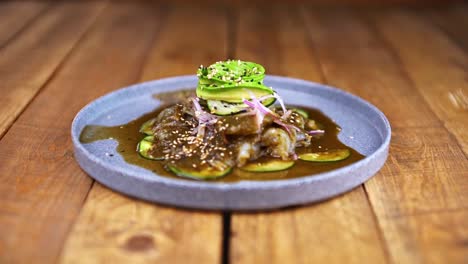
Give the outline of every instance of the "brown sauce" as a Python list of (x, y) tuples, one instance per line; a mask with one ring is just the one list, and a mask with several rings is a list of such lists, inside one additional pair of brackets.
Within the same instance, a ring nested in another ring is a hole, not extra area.
[[(361, 160), (364, 156), (339, 141), (338, 134), (340, 130), (339, 126), (317, 109), (308, 108), (301, 106), (299, 108), (308, 112), (310, 118), (321, 124), (325, 131), (325, 135), (318, 139), (313, 140), (311, 146), (306, 147), (296, 148), (296, 153), (318, 152), (336, 149), (349, 148), (351, 155), (347, 159), (335, 162), (310, 162), (297, 160), (294, 166), (288, 170), (276, 172), (260, 173), (246, 172), (239, 169), (234, 169), (232, 173), (220, 179), (212, 180), (218, 182), (232, 182), (242, 180), (272, 180), (301, 177), (328, 171), (340, 168)], [(174, 178), (190, 180), (185, 178), (178, 177), (168, 171), (163, 167), (163, 163), (159, 161), (149, 160), (142, 157), (137, 153), (136, 148), (137, 144), (145, 136), (138, 131), (144, 122), (156, 116), (159, 112), (170, 104), (175, 103), (179, 97), (185, 97), (194, 92), (190, 91), (183, 91), (183, 92), (160, 94), (154, 97), (164, 101), (164, 105), (150, 113), (145, 114), (134, 120), (126, 124), (112, 127), (89, 125), (84, 128), (80, 136), (80, 142), (85, 143), (90, 143), (98, 140), (113, 139), (118, 142), (116, 152), (122, 156), (126, 162), (145, 168), (154, 172), (159, 175)], [(109, 155), (116, 155), (111, 152)]]

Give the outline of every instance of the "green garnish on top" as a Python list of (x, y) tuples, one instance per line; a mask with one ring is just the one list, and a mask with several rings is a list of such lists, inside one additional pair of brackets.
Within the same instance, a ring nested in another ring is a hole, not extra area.
[(265, 70), (263, 66), (256, 63), (237, 60), (229, 60), (217, 62), (207, 67), (200, 66), (197, 72), (197, 75), (199, 79), (196, 91), (198, 97), (207, 100), (216, 100), (234, 103), (242, 103), (242, 99), (250, 99), (252, 95), (259, 97), (266, 95), (273, 94), (272, 88), (268, 87), (263, 84), (263, 80), (265, 75)]

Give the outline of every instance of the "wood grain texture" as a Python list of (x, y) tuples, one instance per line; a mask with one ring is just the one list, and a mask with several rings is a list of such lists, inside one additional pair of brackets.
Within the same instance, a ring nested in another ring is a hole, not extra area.
[(34, 20), (47, 8), (50, 3), (48, 1), (32, 2), (21, 2), (5, 1), (0, 3), (0, 48), (6, 45), (8, 41), (9, 41), (25, 27)]
[(305, 19), (308, 27), (312, 47), (316, 52), (324, 73), (330, 84), (356, 94), (380, 108), (388, 118), (393, 127), (425, 127), (440, 124), (440, 120), (434, 115), (424, 100), (412, 86), (409, 80), (396, 62), (395, 58), (381, 42), (378, 38), (372, 35), (368, 28), (350, 15), (350, 9), (319, 10), (308, 9)]
[(412, 11), (414, 14), (419, 15), (423, 17), (428, 21), (432, 22), (441, 28), (446, 32), (455, 43), (459, 45), (468, 53), (468, 33), (466, 29), (468, 28), (468, 4), (465, 0), (464, 4), (463, 2), (444, 6), (437, 9), (432, 8), (424, 11), (425, 12), (420, 12), (417, 10)]
[[(220, 263), (222, 253), (222, 214), (176, 209), (127, 198), (96, 183), (92, 189), (78, 220), (67, 242), (63, 256), (62, 263), (100, 263), (104, 262), (121, 263)], [(182, 7), (164, 11), (167, 15), (149, 53), (140, 79), (147, 80), (178, 74), (193, 74), (201, 63), (207, 65), (213, 61), (226, 58), (227, 37), (226, 32), (226, 20), (223, 16), (224, 9), (202, 9)]]
[[(313, 45), (324, 68), (325, 76), (329, 78), (332, 84), (343, 87), (372, 102), (386, 113), (390, 119), (393, 129), (390, 155), (383, 169), (373, 178), (364, 184), (385, 239), (392, 262), (399, 263), (425, 263), (425, 259), (432, 260), (437, 264), (437, 259), (432, 252), (425, 250), (431, 247), (438, 250), (452, 248), (451, 241), (457, 240), (455, 233), (447, 233), (455, 237), (439, 237), (434, 234), (426, 234), (432, 237), (431, 246), (428, 240), (418, 238), (419, 231), (411, 229), (424, 224), (423, 217), (412, 217), (416, 215), (441, 212), (466, 208), (468, 198), (465, 192), (468, 188), (467, 167), (463, 153), (455, 141), (430, 109), (402, 68), (398, 59), (368, 24), (346, 11), (340, 10), (328, 12), (308, 10), (306, 19)], [(461, 255), (462, 247), (453, 248), (454, 262)], [(397, 225), (390, 225), (397, 217), (401, 223), (411, 222), (411, 226)], [(455, 221), (458, 225), (453, 228), (463, 229), (462, 221)], [(393, 238), (397, 233), (398, 239)], [(346, 38), (346, 42), (339, 41)], [(407, 70), (418, 71), (412, 68)]]
[(209, 65), (217, 61), (227, 59), (228, 45), (228, 36), (227, 12), (225, 8), (213, 6), (200, 9), (190, 5), (184, 6), (173, 6), (169, 8), (169, 14), (162, 30), (158, 35), (154, 46), (148, 55), (148, 58), (141, 77), (142, 81), (172, 76), (189, 74), (194, 75), (200, 65)]
[(396, 10), (381, 13), (380, 15), (372, 14), (372, 21), (376, 24), (384, 39), (397, 53), (402, 66), (413, 81), (415, 86), (429, 104), (434, 112), (443, 122), (448, 129), (456, 138), (468, 157), (468, 137), (466, 133), (468, 129), (468, 87), (468, 54), (431, 23), (407, 11)]
[(366, 184), (374, 208), (380, 217), (398, 217), (406, 215), (421, 214), (432, 212), (447, 211), (467, 208), (468, 198), (466, 191), (468, 187), (468, 165), (463, 154), (452, 137), (445, 131), (440, 128), (433, 128), (397, 128), (393, 130), (392, 139), (391, 154), (380, 174)]
[(0, 263), (140, 263), (145, 262), (178, 263), (218, 263), (222, 261), (222, 219), (221, 214), (183, 210), (147, 203), (118, 194), (91, 180), (78, 166), (73, 157), (69, 129), (72, 118), (86, 103), (112, 90), (138, 81), (183, 74), (193, 74), (199, 64), (207, 65), (230, 56), (263, 64), (270, 73), (329, 83), (360, 96), (382, 109), (389, 118), (393, 128), (390, 156), (384, 168), (362, 187), (323, 203), (260, 213), (236, 213), (232, 215), (229, 261), (236, 263), (467, 263), (468, 239), (468, 197), (467, 68), (467, 5), (462, 3), (442, 8), (418, 10), (396, 8), (354, 12), (349, 9), (297, 9), (292, 5), (266, 5), (231, 11), (215, 6), (199, 8), (184, 4), (170, 4), (169, 9), (158, 9), (150, 2), (115, 1), (101, 13), (106, 3), (93, 1), (59, 2), (48, 7), (46, 3), (31, 1), (8, 1), (0, 4)]
[[(467, 178), (452, 172), (451, 168), (463, 159), (463, 154), (440, 122), (402, 70), (398, 60), (375, 33), (366, 23), (347, 12), (339, 11), (326, 12), (309, 10), (306, 15), (307, 24), (310, 30), (310, 37), (319, 59), (323, 66), (325, 75), (332, 84), (352, 92), (372, 102), (386, 113), (389, 118), (394, 131), (401, 131), (405, 134), (400, 137), (411, 139), (407, 144), (406, 148), (400, 148), (394, 154), (392, 150), (390, 156), (403, 155), (399, 161), (411, 162), (411, 169), (421, 172), (425, 170), (444, 174), (439, 178), (432, 178), (432, 174), (422, 175), (416, 173), (414, 177), (409, 178), (409, 171), (405, 171), (391, 177), (395, 184), (390, 184), (383, 181), (389, 176), (382, 176), (382, 171), (379, 176), (372, 178), (371, 182), (376, 182), (377, 186), (388, 188), (388, 197), (383, 196), (376, 200), (383, 202), (389, 199), (400, 197), (391, 204), (400, 208), (398, 214), (438, 210), (446, 208), (463, 208), (466, 203), (464, 198), (460, 195)], [(424, 196), (419, 199), (409, 199), (405, 195), (399, 196), (392, 196), (401, 191), (416, 192), (423, 186), (427, 189), (427, 194), (431, 193), (432, 203), (427, 203)], [(431, 138), (429, 133), (438, 130), (440, 139)], [(446, 159), (429, 160), (431, 154), (437, 154)], [(370, 195), (384, 195), (381, 189), (376, 189), (374, 193), (369, 189)], [(401, 189), (401, 186), (411, 183), (416, 189)], [(428, 145), (434, 148), (434, 153), (426, 153)], [(427, 181), (435, 183), (426, 186)], [(346, 43), (339, 42), (346, 38)]]
[(90, 3), (85, 5), (67, 1), (55, 5), (45, 13), (32, 25), (26, 29), (13, 41), (0, 50), (0, 91), (1, 95), (0, 100), (0, 138), (29, 102), (50, 78), (54, 72), (83, 34), (93, 22), (104, 5), (101, 1)]
[(382, 229), (386, 230), (386, 239), (392, 253), (391, 258), (391, 263), (439, 263), (443, 264), (448, 263), (458, 263), (462, 264), (467, 263), (468, 259), (467, 251), (468, 249), (468, 212), (467, 210), (459, 210), (455, 211), (450, 211), (430, 213), (418, 215), (412, 215), (404, 217), (388, 218), (381, 218)]
[[(311, 4), (317, 6), (335, 7), (340, 6), (354, 6), (358, 7), (373, 6), (390, 6), (399, 5), (418, 6), (422, 6), (430, 4), (434, 5), (460, 1), (461, 0), (198, 0), (197, 4), (205, 5), (210, 4), (220, 4), (250, 5), (250, 6), (254, 5), (261, 6), (264, 8), (268, 8), (269, 5), (273, 3), (278, 4), (305, 4), (303, 3)], [(171, 0), (172, 3), (182, 4), (193, 3), (191, 0)]]
[[(54, 78), (31, 103), (3, 138), (0, 145), (0, 205), (0, 263), (53, 263), (57, 259), (66, 237), (80, 210), (93, 181), (79, 168), (73, 157), (72, 145), (69, 132), (71, 121), (80, 108), (92, 100), (113, 88), (131, 83), (137, 78), (141, 63), (155, 33), (155, 25), (152, 12), (143, 7), (123, 4), (114, 4), (112, 8), (106, 10), (103, 16), (86, 36)], [(56, 46), (43, 43), (37, 47), (45, 51)], [(73, 13), (79, 10), (79, 5), (73, 4), (74, 8), (67, 17), (74, 18)], [(114, 42), (111, 48), (107, 45), (110, 39)], [(61, 26), (71, 26), (67, 23)]]
[(220, 263), (221, 247), (222, 221), (218, 213), (201, 213), (193, 211), (183, 211), (179, 209), (159, 206), (129, 198), (114, 192), (99, 184), (95, 183), (77, 222), (66, 244), (61, 263)]
[(362, 263), (364, 259), (370, 263), (386, 263), (385, 253), (378, 236), (376, 226), (371, 209), (361, 187), (360, 187), (344, 195), (318, 204), (265, 213), (243, 214), (233, 214), (232, 218), (231, 253), (231, 263)]
[[(386, 263), (385, 248), (379, 237), (379, 233), (370, 206), (361, 186), (348, 194), (322, 203), (305, 207), (300, 207), (267, 213), (232, 214), (232, 234), (230, 258), (232, 263), (362, 263), (363, 258), (372, 263)], [(324, 81), (320, 68), (308, 43), (305, 28), (296, 9), (277, 5), (274, 9), (243, 9), (239, 12), (236, 56), (244, 60), (252, 60), (263, 64), (269, 73), (292, 76), (322, 82)]]

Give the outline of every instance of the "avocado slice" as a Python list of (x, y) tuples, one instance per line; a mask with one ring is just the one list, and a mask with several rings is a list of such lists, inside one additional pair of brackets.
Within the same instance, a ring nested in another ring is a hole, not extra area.
[(230, 60), (226, 61), (218, 62), (207, 67), (201, 66), (196, 73), (199, 79), (196, 91), (198, 97), (207, 100), (216, 100), (234, 103), (242, 103), (242, 99), (249, 99), (253, 95), (257, 97), (273, 94), (272, 88), (268, 87), (263, 84), (263, 80), (265, 75), (265, 69), (260, 65), (256, 63), (237, 60)]

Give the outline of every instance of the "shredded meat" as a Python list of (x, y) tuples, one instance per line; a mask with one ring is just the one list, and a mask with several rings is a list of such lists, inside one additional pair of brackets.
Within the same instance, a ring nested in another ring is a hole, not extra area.
[(296, 140), (294, 135), (292, 136), (287, 133), (284, 129), (278, 128), (268, 128), (262, 135), (261, 140), (262, 144), (267, 147), (266, 153), (274, 157), (279, 157), (284, 160), (289, 159), (290, 155), (294, 155), (295, 143)]
[[(312, 137), (303, 129), (317, 128), (316, 123), (293, 111), (288, 111), (285, 116), (283, 124), (274, 121), (274, 117), (267, 115), (260, 115), (254, 111), (229, 116), (215, 117), (203, 110), (196, 100), (190, 99), (166, 108), (160, 112), (153, 127), (155, 143), (163, 154), (166, 162), (182, 162), (187, 161), (188, 165), (195, 166), (204, 165), (222, 169), (228, 166), (236, 166), (241, 167), (250, 161), (255, 160), (262, 156), (276, 157), (285, 160), (292, 159), (295, 154), (295, 148), (299, 146), (309, 146)], [(279, 116), (283, 116), (281, 109), (275, 112)]]
[(238, 138), (233, 141), (233, 148), (237, 154), (236, 162), (238, 167), (245, 165), (249, 161), (257, 159), (261, 154), (260, 141), (260, 137), (256, 135), (257, 136), (244, 137)]

